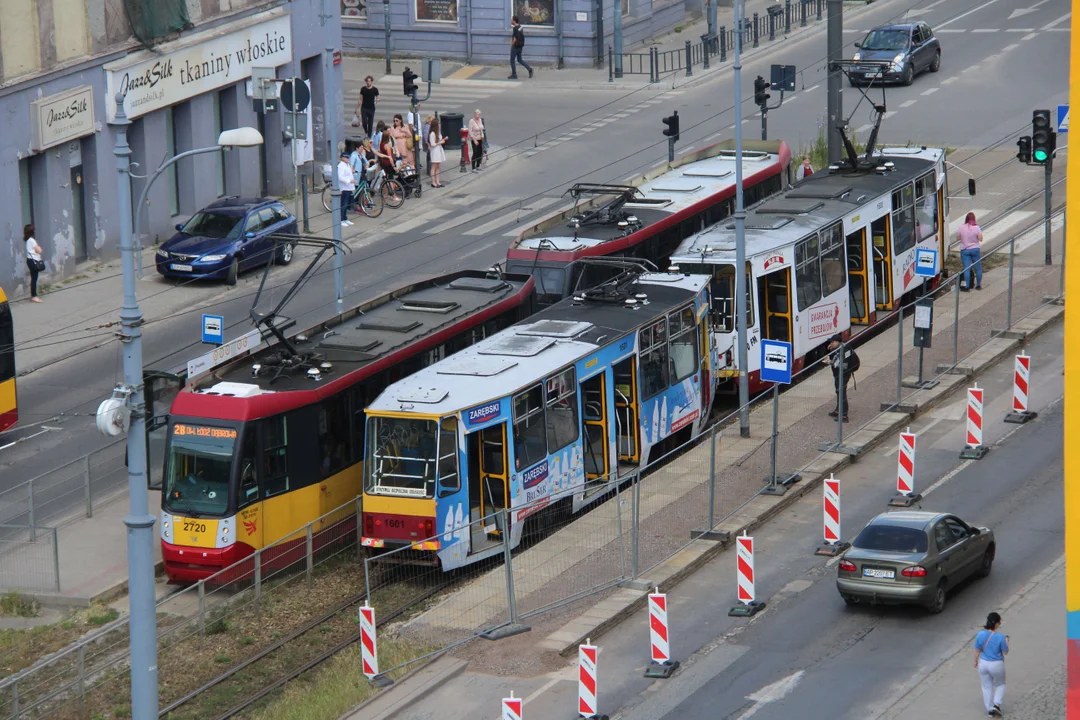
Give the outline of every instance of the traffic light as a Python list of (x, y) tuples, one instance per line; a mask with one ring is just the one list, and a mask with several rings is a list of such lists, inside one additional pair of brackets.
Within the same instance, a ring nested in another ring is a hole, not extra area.
[(668, 126), (663, 132), (664, 136), (674, 138), (677, 142), (679, 139), (679, 133), (680, 131), (678, 114), (676, 110), (673, 115), (665, 118), (663, 118), (663, 123)]
[(1032, 138), (1029, 136), (1022, 136), (1017, 141), (1018, 151), (1016, 156), (1019, 161), (1026, 164), (1030, 164), (1032, 157)]
[(403, 85), (404, 95), (412, 97), (411, 96), (419, 89), (415, 82), (418, 77), (416, 73), (412, 72), (410, 68), (406, 67), (403, 72)]
[(763, 79), (763, 77), (759, 75), (754, 82), (754, 103), (763, 108), (767, 105), (767, 101), (772, 96), (765, 91), (769, 88), (769, 83)]
[(1041, 109), (1033, 111), (1032, 122), (1033, 133), (1031, 139), (1031, 155), (1035, 164), (1046, 164), (1051, 160), (1056, 146), (1056, 134), (1052, 128), (1050, 110)]

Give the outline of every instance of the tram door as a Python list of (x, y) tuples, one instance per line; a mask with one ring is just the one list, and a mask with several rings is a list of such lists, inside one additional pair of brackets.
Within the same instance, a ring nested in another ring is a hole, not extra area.
[(889, 216), (886, 215), (872, 222), (871, 228), (875, 290), (875, 303), (878, 310), (890, 310), (894, 307), (892, 288), (892, 261)]
[(503, 522), (498, 513), (506, 508), (509, 496), (506, 436), (506, 422), (493, 425), (466, 436), (467, 446), (467, 462), (469, 470), (469, 496), (472, 551), (482, 550), (490, 544), (498, 542)]
[(581, 398), (583, 403), (582, 422), (582, 432), (584, 452), (584, 465), (587, 483), (606, 483), (609, 474), (607, 397), (605, 391), (606, 380), (605, 373), (601, 373), (580, 383)]
[(762, 338), (792, 343), (792, 321), (791, 284), (791, 268), (785, 268), (762, 276), (758, 278), (758, 295), (760, 307), (759, 316), (762, 320)]
[(863, 228), (846, 236), (846, 246), (848, 262), (848, 280), (850, 303), (850, 313), (852, 323), (865, 324), (869, 322), (868, 299), (868, 271), (865, 254), (866, 244), (866, 229)]
[(619, 461), (637, 464), (640, 459), (640, 450), (639, 435), (640, 431), (638, 397), (636, 382), (636, 356), (632, 355), (613, 366), (616, 428)]

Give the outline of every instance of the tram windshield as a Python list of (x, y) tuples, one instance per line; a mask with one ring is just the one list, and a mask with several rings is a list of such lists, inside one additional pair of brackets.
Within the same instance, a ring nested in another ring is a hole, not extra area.
[(368, 422), (368, 459), (365, 465), (365, 491), (374, 494), (399, 495), (428, 498), (433, 496), (437, 455), (437, 426), (434, 420), (372, 416)]
[(169, 447), (166, 468), (164, 506), (171, 513), (196, 517), (225, 516), (229, 508), (229, 489), (233, 455), (238, 434), (236, 429), (176, 423), (170, 428)]

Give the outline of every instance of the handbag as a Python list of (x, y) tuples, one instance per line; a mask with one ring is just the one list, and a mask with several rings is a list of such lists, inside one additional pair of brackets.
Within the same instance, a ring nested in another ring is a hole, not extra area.
[(361, 123), (359, 116), (354, 112), (351, 122), (351, 127), (360, 127)]
[(38, 272), (42, 272), (46, 270), (46, 264), (43, 260), (37, 259), (32, 260), (34, 270)]
[(405, 146), (408, 151), (414, 151), (415, 145), (412, 133), (410, 135), (406, 138), (405, 142)]

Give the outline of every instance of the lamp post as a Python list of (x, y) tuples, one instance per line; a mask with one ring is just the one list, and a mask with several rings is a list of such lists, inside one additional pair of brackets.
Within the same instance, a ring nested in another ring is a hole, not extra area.
[[(124, 518), (127, 531), (130, 619), (131, 717), (135, 720), (156, 720), (158, 713), (155, 599), (154, 589), (153, 528), (155, 518), (150, 512), (146, 478), (145, 407), (142, 381), (141, 314), (136, 295), (135, 241), (132, 234), (134, 217), (131, 201), (130, 152), (126, 137), (129, 121), (123, 107), (124, 96), (118, 93), (116, 97), (117, 112), (113, 124), (116, 134), (114, 153), (118, 175), (118, 195), (123, 285), (123, 302), (120, 314), (124, 381), (115, 389), (113, 398), (102, 404), (98, 414), (98, 427), (108, 434), (115, 435), (127, 430), (129, 512)], [(261, 144), (262, 136), (250, 127), (222, 132), (218, 146), (185, 152), (165, 162), (149, 180), (146, 190), (163, 171), (181, 158), (195, 154), (222, 150), (229, 146)], [(147, 194), (144, 189), (140, 205)]]

